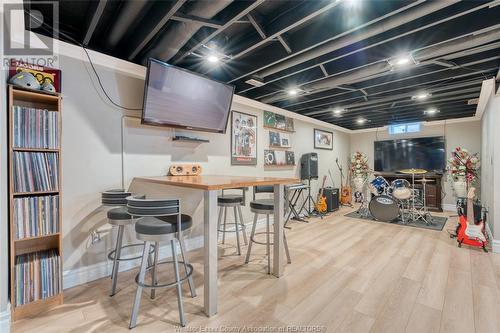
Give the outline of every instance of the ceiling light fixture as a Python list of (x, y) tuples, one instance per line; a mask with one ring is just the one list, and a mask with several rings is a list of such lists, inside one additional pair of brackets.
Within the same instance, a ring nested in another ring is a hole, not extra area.
[(211, 63), (217, 63), (221, 60), (220, 59), (216, 54), (211, 54), (207, 56), (207, 61)]
[(364, 118), (359, 118), (356, 120), (357, 124), (361, 125), (365, 123), (367, 120)]
[(288, 90), (288, 94), (292, 96), (296, 96), (299, 92), (299, 90), (295, 88), (291, 88)]
[(425, 100), (432, 96), (430, 93), (425, 92), (421, 92), (416, 95), (412, 96), (412, 100), (415, 100), (420, 101)]
[(388, 60), (389, 65), (393, 68), (391, 69), (398, 68), (403, 68), (413, 64), (417, 64), (417, 62), (410, 53), (405, 53), (400, 55), (399, 55), (392, 58)]
[(335, 115), (339, 115), (345, 111), (345, 109), (339, 108), (335, 108), (334, 107), (333, 112)]
[(425, 116), (426, 115), (434, 115), (440, 112), (439, 111), (439, 110), (435, 108), (430, 108), (424, 111)]

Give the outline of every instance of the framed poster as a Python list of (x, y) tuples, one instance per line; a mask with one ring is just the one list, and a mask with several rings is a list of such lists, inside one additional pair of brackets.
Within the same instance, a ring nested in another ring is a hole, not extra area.
[(294, 166), (295, 164), (295, 159), (294, 152), (292, 151), (286, 151), (268, 150), (264, 150), (264, 165), (267, 166)]
[(333, 150), (333, 132), (326, 131), (318, 129), (314, 129), (314, 148), (317, 149), (322, 149)]
[(232, 111), (231, 116), (231, 165), (257, 165), (257, 116), (236, 111)]

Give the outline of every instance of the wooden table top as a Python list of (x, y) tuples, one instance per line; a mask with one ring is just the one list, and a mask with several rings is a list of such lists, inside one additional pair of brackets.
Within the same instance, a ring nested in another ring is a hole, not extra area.
[(175, 186), (198, 189), (207, 190), (229, 189), (232, 188), (280, 184), (288, 184), (300, 182), (297, 178), (286, 178), (264, 177), (233, 176), (217, 175), (201, 175), (199, 176), (169, 176), (147, 177), (135, 177), (134, 180), (145, 182)]

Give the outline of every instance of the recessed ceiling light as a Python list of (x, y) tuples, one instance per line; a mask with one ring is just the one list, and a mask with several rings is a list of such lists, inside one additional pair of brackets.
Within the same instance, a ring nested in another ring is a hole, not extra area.
[(364, 118), (359, 118), (356, 120), (357, 124), (361, 125), (365, 123), (367, 120)]
[(334, 107), (333, 112), (335, 115), (339, 115), (345, 111), (345, 109), (339, 108), (335, 108)]
[(412, 96), (413, 101), (414, 100), (416, 100), (420, 101), (425, 100), (432, 96), (430, 93), (422, 92), (416, 95)]
[(299, 91), (298, 90), (294, 88), (290, 88), (288, 91), (288, 94), (292, 96), (293, 96), (297, 95)]
[(207, 56), (207, 60), (211, 63), (215, 63), (219, 62), (220, 58), (215, 54), (211, 54)]
[(412, 64), (418, 64), (410, 53), (405, 53), (407, 54), (402, 54), (394, 57), (389, 60), (388, 61), (390, 65), (394, 68), (394, 67), (403, 68), (408, 66)]
[(434, 114), (439, 113), (439, 110), (435, 108), (430, 108), (426, 110), (425, 109), (424, 114), (429, 115), (436, 115)]

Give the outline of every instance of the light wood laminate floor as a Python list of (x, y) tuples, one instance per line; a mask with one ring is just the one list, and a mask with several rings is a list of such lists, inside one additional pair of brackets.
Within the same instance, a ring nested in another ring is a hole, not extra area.
[[(255, 245), (250, 265), (244, 265), (244, 255), (236, 257), (234, 245), (220, 246), (221, 257), (219, 263), (219, 313), (208, 319), (203, 313), (203, 300), (201, 296), (193, 299), (189, 297), (188, 288), (184, 286), (184, 301), (188, 327), (184, 332), (201, 332), (200, 327), (234, 333), (233, 327), (260, 327), (262, 332), (289, 325), (307, 325), (325, 332), (476, 332), (487, 333), (500, 331), (500, 256), (465, 247), (457, 248), (455, 240), (450, 239), (446, 230), (455, 227), (456, 218), (452, 217), (441, 232), (348, 218), (343, 216), (351, 210), (344, 208), (322, 220), (314, 219), (309, 223), (292, 223), (287, 235), (293, 263), (285, 268), (285, 274), (281, 279), (265, 274), (264, 246)], [(120, 274), (118, 295), (108, 297), (110, 278), (105, 278), (65, 291), (65, 304), (39, 317), (20, 321), (13, 325), (13, 332), (59, 332), (129, 332), (128, 325), (135, 289), (134, 270)], [(175, 289), (158, 290), (155, 301), (144, 292), (137, 326), (133, 332), (176, 332), (178, 317)], [(203, 295), (202, 272), (202, 252), (198, 250), (189, 253), (195, 268), (195, 281), (198, 295)], [(170, 277), (171, 267), (162, 267), (160, 277)]]

